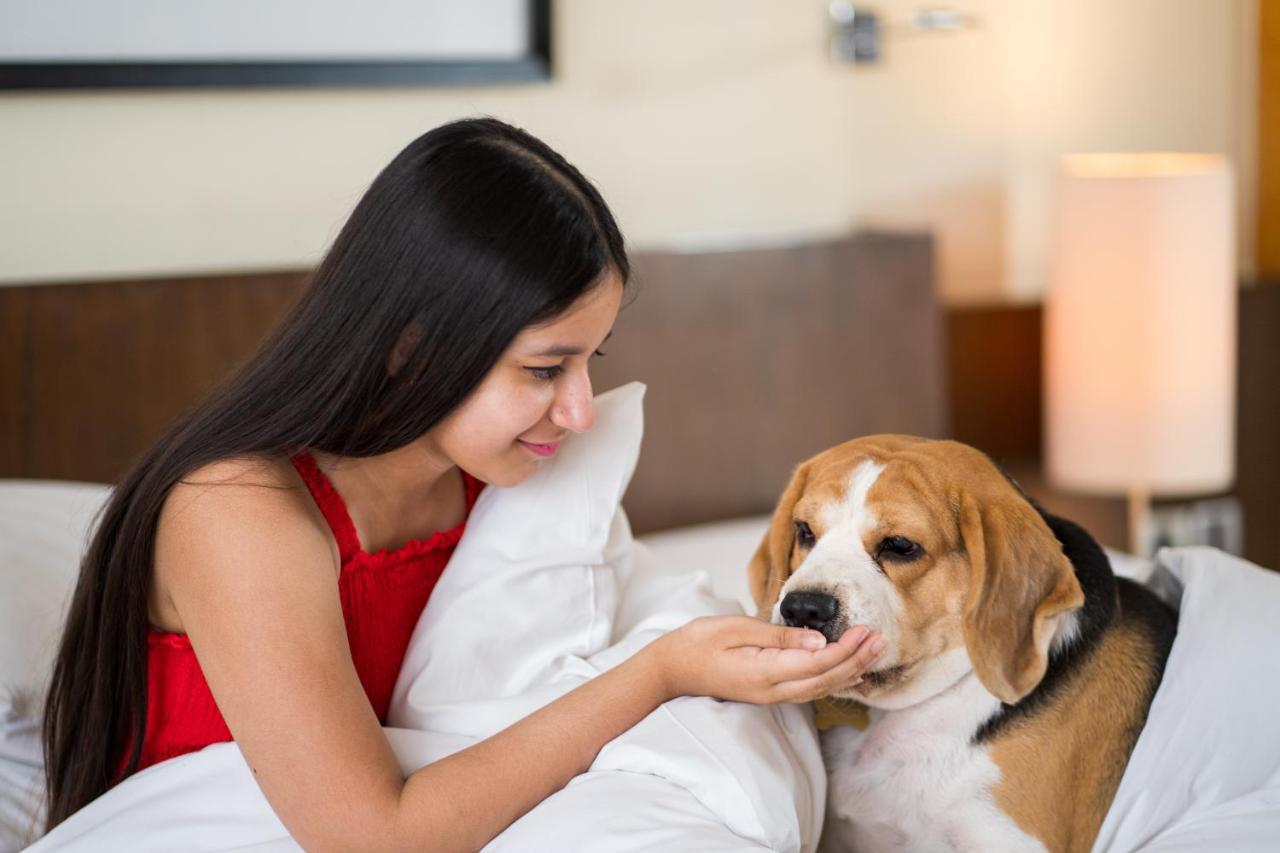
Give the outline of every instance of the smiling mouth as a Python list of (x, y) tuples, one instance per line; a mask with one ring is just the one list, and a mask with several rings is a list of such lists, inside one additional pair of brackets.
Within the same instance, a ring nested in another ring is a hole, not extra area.
[(559, 446), (560, 442), (556, 442), (540, 444), (518, 439), (519, 443), (532, 452), (540, 456), (548, 457), (555, 454)]

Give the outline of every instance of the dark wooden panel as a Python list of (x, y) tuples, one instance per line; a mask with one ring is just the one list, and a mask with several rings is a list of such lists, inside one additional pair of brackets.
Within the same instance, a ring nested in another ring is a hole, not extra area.
[(862, 434), (897, 431), (942, 437), (946, 432), (942, 314), (934, 299), (932, 242), (927, 236), (865, 234), (821, 245), (712, 254), (646, 254), (635, 258), (636, 299), (621, 313), (605, 357), (592, 369), (601, 390), (636, 378), (648, 384), (645, 443), (640, 463), (624, 502), (635, 529), (641, 531), (770, 511), (796, 463), (830, 446)]
[(1043, 438), (1041, 395), (1042, 382), (1041, 337), (1042, 311), (1039, 305), (1015, 307), (959, 308), (948, 312), (948, 378), (950, 390), (952, 438), (982, 449), (1000, 463), (1015, 464), (1040, 457)]
[(19, 406), (28, 413), (24, 453), (19, 468), (0, 471), (5, 476), (114, 481), (171, 420), (204, 395), (254, 349), (304, 287), (306, 273), (152, 281), (112, 282), (24, 288), (28, 320), (27, 390)]
[(1280, 281), (1243, 289), (1240, 294), (1239, 333), (1240, 350), (1237, 449), (1237, 481), (1235, 492), (1241, 501), (1244, 513), (1245, 551), (1250, 560), (1280, 570), (1280, 413)]
[(14, 475), (24, 470), (23, 462), (26, 457), (28, 381), (29, 358), (27, 353), (26, 288), (0, 287), (0, 471), (7, 471)]

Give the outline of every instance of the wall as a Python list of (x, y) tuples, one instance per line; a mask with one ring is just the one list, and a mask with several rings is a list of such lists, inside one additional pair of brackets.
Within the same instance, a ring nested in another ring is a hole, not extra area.
[[(9, 93), (0, 96), (0, 284), (309, 267), (316, 262), (373, 174), (410, 139), (437, 123), (478, 112), (499, 115), (547, 139), (601, 186), (633, 244), (643, 248), (787, 240), (830, 235), (861, 225), (930, 226), (939, 236), (939, 288), (949, 303), (1026, 301), (1041, 292), (1050, 169), (1055, 155), (1066, 150), (1152, 148), (1221, 151), (1250, 168), (1245, 45), (1252, 43), (1251, 0), (966, 0), (956, 5), (978, 16), (979, 29), (955, 34), (894, 36), (880, 65), (864, 70), (826, 60), (826, 2), (761, 0), (556, 0), (554, 25), (557, 77), (546, 85), (432, 89)], [(920, 4), (906, 0), (866, 0), (894, 29)], [(1242, 256), (1251, 258), (1250, 233), (1242, 233)]]

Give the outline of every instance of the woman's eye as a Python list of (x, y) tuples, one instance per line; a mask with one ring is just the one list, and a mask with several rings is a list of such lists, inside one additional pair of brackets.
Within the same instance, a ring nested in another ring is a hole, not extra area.
[(880, 543), (877, 549), (877, 559), (887, 558), (892, 561), (906, 562), (915, 560), (924, 555), (924, 549), (917, 543), (904, 537), (895, 535), (884, 538)]
[(552, 381), (563, 372), (563, 367), (559, 365), (544, 367), (538, 367), (530, 366), (525, 368), (538, 379), (544, 381)]
[(816, 541), (815, 535), (807, 523), (802, 521), (794, 521), (796, 543), (803, 548), (812, 548)]
[(604, 351), (600, 350), (595, 350), (594, 355), (599, 357), (603, 357), (607, 354)]

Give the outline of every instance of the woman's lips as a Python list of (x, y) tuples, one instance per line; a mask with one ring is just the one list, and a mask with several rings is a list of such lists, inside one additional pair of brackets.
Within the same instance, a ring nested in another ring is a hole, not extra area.
[(559, 442), (540, 444), (522, 440), (517, 441), (532, 452), (540, 456), (548, 457), (555, 454), (559, 446)]

